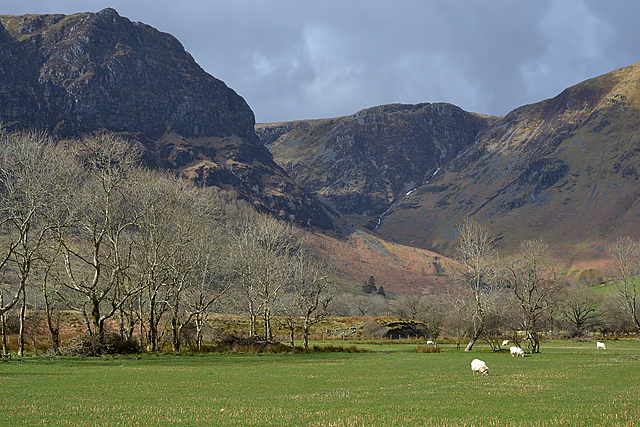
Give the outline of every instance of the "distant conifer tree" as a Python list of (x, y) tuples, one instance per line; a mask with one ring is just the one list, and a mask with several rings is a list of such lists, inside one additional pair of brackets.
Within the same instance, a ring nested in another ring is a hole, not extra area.
[(375, 293), (377, 292), (377, 288), (375, 284), (375, 278), (372, 276), (370, 276), (367, 283), (363, 285), (363, 292), (368, 293), (368, 294)]

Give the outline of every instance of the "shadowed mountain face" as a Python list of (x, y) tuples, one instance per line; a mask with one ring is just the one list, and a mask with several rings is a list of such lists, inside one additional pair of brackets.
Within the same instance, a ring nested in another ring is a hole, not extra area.
[(102, 130), (112, 131), (140, 142), (145, 147), (145, 159), (152, 165), (177, 169), (197, 182), (233, 190), (262, 209), (293, 219), (298, 223), (326, 228), (331, 224), (322, 206), (287, 176), (273, 161), (272, 157), (255, 135), (253, 113), (243, 98), (201, 68), (174, 37), (144, 24), (131, 22), (111, 8), (99, 12), (68, 15), (48, 15), (0, 16), (0, 120), (6, 129), (34, 128), (45, 129), (61, 139), (71, 139)]
[(363, 110), (351, 116), (334, 119), (301, 121), (277, 124), (257, 125), (256, 130), (260, 138), (272, 152), (276, 160), (295, 180), (332, 207), (372, 230), (377, 227), (379, 218), (401, 197), (426, 183), (461, 151), (474, 142), (476, 135), (497, 119), (466, 112), (451, 104), (426, 104), (410, 105), (392, 104)]
[(468, 215), (487, 224), (498, 238), (500, 247), (513, 250), (521, 240), (543, 237), (565, 261), (580, 260), (597, 264), (605, 244), (624, 234), (640, 237), (638, 198), (640, 194), (640, 63), (579, 83), (551, 99), (518, 108), (503, 118), (481, 117), (445, 104), (377, 107), (341, 119), (257, 125), (258, 133), (272, 151), (276, 160), (298, 181), (340, 211), (350, 215), (385, 238), (405, 244), (448, 253), (456, 234), (456, 228)]

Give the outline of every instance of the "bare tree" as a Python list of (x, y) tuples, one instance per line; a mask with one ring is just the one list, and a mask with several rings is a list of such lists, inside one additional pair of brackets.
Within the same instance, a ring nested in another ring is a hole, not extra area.
[(423, 297), (414, 294), (400, 295), (396, 300), (392, 301), (391, 305), (392, 311), (398, 317), (411, 320), (416, 320), (420, 318), (425, 310)]
[(629, 335), (637, 333), (637, 329), (628, 313), (627, 304), (622, 302), (619, 296), (612, 292), (606, 295), (603, 299), (600, 308), (600, 322), (597, 326), (598, 330), (603, 334), (609, 333), (620, 334), (627, 334)]
[(301, 249), (292, 255), (294, 259), (290, 266), (291, 278), (291, 291), (293, 295), (293, 301), (302, 320), (302, 326), (304, 347), (308, 348), (308, 339), (311, 326), (324, 320), (330, 314), (330, 304), (335, 296), (335, 292), (329, 278), (329, 267), (308, 251)]
[(640, 334), (640, 250), (640, 243), (629, 236), (617, 238), (618, 239), (607, 247), (607, 251), (613, 263), (613, 267), (619, 298), (627, 313), (636, 328), (637, 333)]
[(443, 322), (443, 326), (445, 331), (456, 338), (456, 345), (459, 350), (461, 339), (471, 327), (470, 320), (474, 317), (475, 311), (475, 304), (471, 305), (471, 300), (468, 288), (455, 284), (451, 284), (445, 288), (441, 296), (441, 299), (445, 315)]
[[(172, 330), (173, 343), (175, 352), (180, 349), (180, 334), (183, 327), (193, 321), (196, 329), (196, 346), (200, 350), (203, 339), (203, 330), (212, 307), (229, 290), (233, 283), (233, 274), (227, 271), (227, 262), (222, 256), (221, 241), (224, 237), (217, 233), (210, 224), (202, 228), (192, 243), (192, 256), (193, 264), (189, 265), (188, 279), (181, 283), (181, 293), (176, 292), (171, 288), (169, 304), (171, 308)], [(183, 314), (180, 319), (180, 306)]]
[(560, 308), (563, 318), (573, 327), (572, 335), (579, 337), (583, 336), (585, 332), (592, 328), (598, 323), (599, 315), (600, 298), (588, 287), (584, 285), (576, 284), (564, 289), (561, 300)]
[(10, 301), (0, 307), (0, 315), (13, 307), (21, 298), (31, 270), (31, 263), (47, 229), (39, 227), (38, 215), (45, 211), (48, 201), (46, 184), (49, 176), (46, 166), (47, 160), (53, 153), (53, 142), (42, 133), (27, 132), (14, 134), (0, 134), (0, 224), (2, 228), (0, 235), (3, 250), (0, 254), (0, 271), (4, 271), (8, 264), (14, 263), (19, 272), (19, 285)]
[[(193, 199), (195, 190), (191, 184), (170, 174), (153, 171), (144, 171), (137, 193), (138, 198), (134, 257), (138, 286), (141, 290), (135, 303), (130, 299), (131, 306), (129, 310), (131, 319), (129, 323), (137, 321), (146, 325), (147, 330), (146, 334), (149, 348), (154, 351), (158, 349), (159, 332), (158, 327), (163, 314), (168, 310), (166, 295), (172, 272), (171, 267), (183, 252), (185, 227), (194, 213)], [(138, 310), (137, 316), (132, 310)]]
[(454, 282), (458, 283), (464, 286), (470, 291), (474, 308), (474, 331), (465, 351), (470, 351), (484, 331), (486, 321), (488, 297), (495, 287), (496, 283), (496, 254), (494, 246), (494, 241), (488, 228), (472, 219), (468, 219), (458, 227), (459, 237), (459, 242), (455, 250), (455, 259), (456, 263), (452, 263), (447, 270)]
[(59, 234), (67, 277), (66, 285), (72, 290), (83, 296), (89, 306), (92, 329), (91, 333), (99, 336), (103, 335), (105, 321), (113, 316), (125, 301), (136, 291), (125, 284), (131, 279), (127, 276), (132, 254), (132, 239), (130, 234), (137, 221), (135, 205), (136, 201), (132, 194), (137, 185), (136, 178), (139, 150), (133, 145), (112, 134), (100, 133), (84, 140), (78, 151), (78, 159), (84, 168), (86, 176), (82, 189), (77, 194), (77, 205), (70, 207), (76, 219), (74, 228), (61, 230)]
[(526, 333), (533, 353), (539, 352), (540, 344), (539, 334), (542, 324), (543, 316), (550, 315), (562, 286), (567, 270), (563, 265), (550, 259), (548, 246), (543, 240), (529, 240), (521, 243), (519, 252), (513, 256), (508, 257), (501, 262), (502, 270), (501, 278), (506, 288), (511, 290), (521, 309), (522, 319), (522, 326)]
[(0, 222), (2, 229), (3, 252), (0, 256), (0, 271), (10, 264), (15, 272), (18, 284), (16, 294), (10, 303), (0, 308), (0, 315), (12, 307), (21, 297), (19, 344), (18, 354), (22, 355), (24, 351), (24, 326), (27, 303), (25, 290), (48, 236), (56, 225), (52, 218), (59, 204), (64, 202), (64, 194), (69, 192), (68, 180), (73, 174), (60, 147), (56, 146), (51, 138), (40, 132), (21, 132), (0, 136), (1, 147), (0, 160)]
[(227, 244), (229, 237), (219, 227), (219, 210), (214, 200), (209, 197), (208, 190), (189, 186), (180, 191), (184, 199), (180, 203), (179, 215), (175, 216), (173, 222), (176, 233), (172, 234), (172, 240), (164, 243), (173, 247), (170, 257), (165, 261), (168, 266), (166, 303), (169, 308), (168, 313), (171, 329), (173, 347), (174, 351), (180, 351), (183, 329), (194, 320), (196, 328), (196, 345), (200, 348), (204, 324), (211, 308), (231, 287), (234, 278), (228, 269), (228, 254), (222, 251), (222, 247)]
[(235, 276), (246, 304), (246, 311), (250, 318), (250, 335), (256, 335), (256, 319), (261, 313), (264, 324), (264, 338), (268, 340), (274, 335), (270, 324), (287, 278), (287, 271), (293, 261), (293, 255), (300, 249), (300, 243), (296, 237), (294, 228), (290, 225), (267, 215), (257, 214), (246, 216), (235, 224), (232, 228), (232, 239), (231, 252), (235, 272)]
[(419, 319), (424, 323), (426, 331), (434, 340), (438, 338), (442, 332), (445, 317), (443, 304), (440, 296), (432, 294), (422, 296), (423, 304), (423, 309)]
[(379, 316), (382, 311), (383, 311), (386, 304), (385, 298), (380, 295), (374, 294), (353, 295), (343, 294), (342, 299), (346, 301), (350, 310), (350, 315), (361, 317), (366, 317)]
[(281, 297), (278, 302), (278, 307), (277, 311), (280, 318), (280, 325), (285, 327), (289, 334), (290, 344), (292, 349), (295, 345), (295, 331), (300, 328), (301, 320), (300, 312), (296, 304), (294, 293), (288, 292)]

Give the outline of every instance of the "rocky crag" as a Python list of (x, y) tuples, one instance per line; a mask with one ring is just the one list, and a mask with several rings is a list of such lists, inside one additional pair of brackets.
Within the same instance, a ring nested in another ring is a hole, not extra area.
[(256, 130), (262, 142), (270, 149), (278, 163), (287, 171), (289, 175), (328, 205), (349, 216), (358, 223), (372, 230), (377, 228), (383, 215), (405, 195), (425, 184), (444, 166), (466, 147), (474, 143), (476, 135), (498, 119), (467, 112), (451, 104), (425, 104), (414, 105), (393, 104), (375, 107), (360, 111), (351, 116), (332, 119), (256, 125)]
[(73, 139), (101, 130), (113, 131), (141, 143), (144, 148), (144, 158), (151, 165), (176, 169), (197, 182), (232, 190), (259, 208), (306, 225), (330, 228), (332, 223), (324, 208), (275, 164), (271, 155), (256, 137), (254, 115), (245, 100), (221, 81), (206, 73), (184, 49), (178, 40), (147, 25), (129, 21), (110, 8), (96, 13), (82, 13), (71, 15), (46, 15), (0, 16), (0, 121), (6, 129), (35, 128), (47, 130), (60, 139)]

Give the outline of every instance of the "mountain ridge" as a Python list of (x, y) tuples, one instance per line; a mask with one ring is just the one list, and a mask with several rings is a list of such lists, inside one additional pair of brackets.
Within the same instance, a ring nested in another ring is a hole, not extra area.
[(279, 164), (298, 182), (331, 207), (347, 215), (357, 223), (371, 229), (376, 225), (373, 218), (381, 215), (403, 191), (409, 191), (423, 182), (464, 147), (473, 142), (475, 135), (489, 123), (498, 119), (467, 112), (452, 104), (438, 103), (412, 104), (392, 104), (369, 108), (348, 116), (332, 119), (309, 120), (275, 124), (257, 124), (256, 128), (259, 138), (272, 153)]
[[(487, 224), (496, 234), (499, 247), (505, 250), (514, 250), (521, 240), (542, 237), (550, 243), (557, 258), (570, 263), (601, 264), (606, 244), (624, 233), (640, 238), (640, 230), (635, 225), (640, 217), (638, 176), (640, 131), (640, 62), (571, 86), (552, 98), (516, 108), (504, 117), (486, 118), (472, 139), (464, 142), (458, 151), (435, 168), (436, 159), (431, 158), (422, 181), (404, 180), (386, 200), (389, 205), (379, 204), (375, 213), (367, 212), (359, 217), (335, 204), (336, 209), (388, 240), (449, 255), (456, 236), (456, 228), (466, 217), (471, 216)], [(301, 122), (256, 125), (258, 134), (271, 150), (276, 161), (284, 167), (312, 170), (305, 162), (315, 159), (308, 153), (325, 144), (326, 134), (317, 122), (307, 121), (303, 132), (296, 128)], [(370, 138), (353, 124), (350, 129), (352, 139), (360, 141), (368, 151), (385, 148), (378, 139)], [(398, 118), (395, 123), (386, 123), (386, 133), (400, 132), (402, 119)], [(355, 202), (368, 206), (367, 196), (354, 192)], [(303, 186), (314, 180), (299, 174), (292, 174)], [(381, 178), (371, 174), (363, 178), (375, 181)], [(402, 163), (389, 162), (385, 167), (393, 168)], [(317, 187), (309, 187), (310, 192), (320, 193)]]

